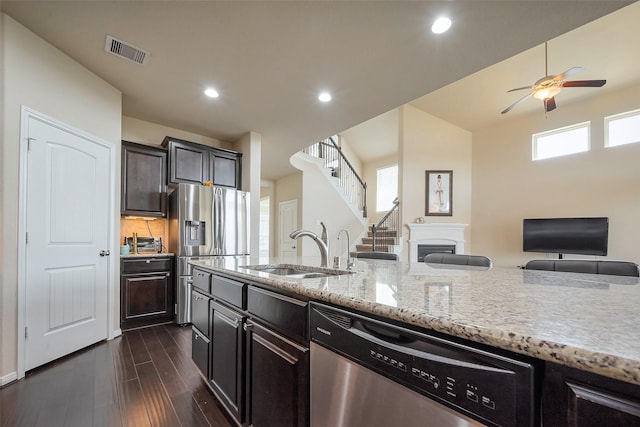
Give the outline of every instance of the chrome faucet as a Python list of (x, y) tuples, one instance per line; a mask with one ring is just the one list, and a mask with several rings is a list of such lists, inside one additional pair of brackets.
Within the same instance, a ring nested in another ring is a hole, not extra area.
[[(321, 267), (327, 267), (328, 253), (328, 247), (326, 243), (322, 239), (318, 238), (317, 234), (311, 231), (307, 230), (300, 229), (292, 232), (289, 237), (294, 240), (305, 236), (309, 237), (313, 239), (317, 245), (320, 251), (321, 255)], [(322, 223), (324, 231), (326, 231), (326, 229)]]
[(343, 231), (346, 234), (347, 238), (347, 270), (349, 270), (353, 267), (354, 263), (351, 259), (350, 252), (350, 236), (348, 230), (344, 229), (343, 229), (339, 231), (337, 236), (337, 240), (340, 240), (340, 236)]

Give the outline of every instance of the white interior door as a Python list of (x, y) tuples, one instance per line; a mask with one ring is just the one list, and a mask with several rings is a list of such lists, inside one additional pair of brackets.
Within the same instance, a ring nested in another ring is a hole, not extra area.
[(297, 199), (279, 203), (279, 228), (280, 232), (279, 245), (279, 257), (285, 261), (295, 261), (297, 254), (297, 241), (290, 238), (289, 235), (297, 229), (297, 214), (298, 208)]
[(26, 177), (25, 324), (24, 367), (28, 370), (107, 338), (108, 320), (109, 216), (112, 209), (109, 195), (111, 177), (109, 148), (60, 126), (29, 116), (27, 126), (29, 142)]

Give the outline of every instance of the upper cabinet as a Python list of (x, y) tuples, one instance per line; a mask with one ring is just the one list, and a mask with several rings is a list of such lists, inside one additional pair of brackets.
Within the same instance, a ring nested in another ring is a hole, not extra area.
[(167, 152), (161, 149), (122, 140), (121, 171), (121, 215), (128, 215), (147, 216), (154, 217), (167, 217)]
[(202, 184), (210, 180), (214, 185), (240, 189), (241, 166), (242, 154), (233, 151), (216, 148), (194, 143), (167, 136), (162, 143), (163, 147), (167, 148), (169, 153), (169, 184), (181, 183)]

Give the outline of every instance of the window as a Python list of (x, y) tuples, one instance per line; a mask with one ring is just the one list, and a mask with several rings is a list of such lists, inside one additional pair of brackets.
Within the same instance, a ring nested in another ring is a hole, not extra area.
[(398, 165), (394, 165), (377, 169), (377, 181), (376, 204), (376, 212), (385, 212), (389, 210), (394, 206), (393, 202), (396, 198), (398, 193)]
[(627, 112), (607, 117), (605, 117), (605, 146), (610, 147), (633, 143), (640, 142), (640, 110), (635, 110), (633, 111)]
[(535, 134), (532, 136), (533, 148), (533, 160), (539, 160), (556, 157), (588, 151), (590, 140), (590, 121), (562, 128)]

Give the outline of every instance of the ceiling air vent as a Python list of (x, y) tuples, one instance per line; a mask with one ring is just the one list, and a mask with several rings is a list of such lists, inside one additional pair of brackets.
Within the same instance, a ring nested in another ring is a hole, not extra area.
[(150, 55), (151, 54), (132, 45), (117, 39), (107, 34), (105, 46), (105, 51), (139, 64), (146, 64)]

